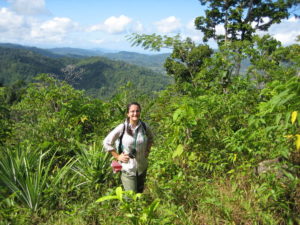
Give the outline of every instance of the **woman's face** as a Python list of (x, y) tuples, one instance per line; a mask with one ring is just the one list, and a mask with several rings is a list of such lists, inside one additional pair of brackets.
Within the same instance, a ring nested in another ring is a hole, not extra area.
[(138, 122), (138, 121), (140, 117), (140, 109), (138, 105), (131, 105), (129, 108), (129, 113), (128, 111), (127, 115), (130, 120), (130, 122), (134, 122), (132, 123)]

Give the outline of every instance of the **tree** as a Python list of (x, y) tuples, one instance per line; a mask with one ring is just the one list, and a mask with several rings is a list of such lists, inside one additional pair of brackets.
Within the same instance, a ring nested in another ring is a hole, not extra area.
[(194, 79), (197, 73), (200, 71), (205, 59), (210, 57), (213, 52), (207, 45), (197, 45), (188, 37), (185, 42), (175, 45), (172, 54), (166, 60), (164, 65), (168, 74), (174, 77), (176, 83), (189, 82), (195, 87)]
[(178, 35), (174, 37), (162, 36), (154, 34), (150, 35), (145, 35), (133, 34), (129, 40), (136, 46), (140, 45), (146, 49), (149, 49), (155, 51), (160, 51), (161, 48), (170, 48), (173, 50), (170, 56), (166, 60), (164, 66), (166, 69), (168, 75), (172, 76), (175, 80), (176, 84), (181, 87), (185, 84), (191, 84), (196, 88), (195, 78), (197, 74), (201, 69), (204, 64), (205, 60), (213, 54), (213, 50), (207, 45), (198, 45), (193, 42), (190, 37), (185, 39), (186, 40), (181, 40), (180, 36)]
[(6, 138), (9, 134), (10, 132), (10, 128), (9, 113), (10, 113), (8, 105), (7, 106), (5, 99), (6, 101), (5, 91), (6, 93), (6, 87), (0, 87), (0, 147), (4, 143)]
[(64, 76), (64, 80), (70, 84), (74, 84), (78, 82), (77, 81), (82, 79), (83, 73), (85, 72), (83, 68), (80, 68), (73, 64), (69, 64), (64, 68), (60, 70), (62, 71)]
[[(242, 40), (251, 40), (254, 33), (258, 30), (263, 31), (267, 31), (272, 24), (280, 23), (282, 19), (288, 18), (290, 14), (289, 9), (299, 4), (299, 0), (241, 0), (199, 0), (202, 5), (208, 5), (208, 9), (205, 12), (205, 16), (200, 16), (195, 19), (195, 24), (196, 28), (204, 33), (203, 41), (208, 41), (208, 39), (212, 38), (216, 40), (220, 43), (229, 41)], [(217, 26), (222, 24), (224, 26), (225, 34), (217, 34), (216, 30)]]

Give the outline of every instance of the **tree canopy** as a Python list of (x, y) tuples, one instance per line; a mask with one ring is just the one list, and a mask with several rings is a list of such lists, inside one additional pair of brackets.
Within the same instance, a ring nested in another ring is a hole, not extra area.
[[(290, 9), (300, 3), (296, 0), (224, 0), (200, 0), (200, 4), (207, 6), (205, 12), (205, 16), (200, 16), (195, 19), (195, 25), (197, 29), (202, 31), (204, 34), (203, 40), (208, 41), (211, 37), (219, 42), (239, 40), (252, 40), (252, 36), (257, 30), (262, 31), (268, 30), (272, 24), (280, 23), (284, 19), (288, 18), (291, 13)], [(217, 26), (224, 26), (224, 34), (217, 33)]]

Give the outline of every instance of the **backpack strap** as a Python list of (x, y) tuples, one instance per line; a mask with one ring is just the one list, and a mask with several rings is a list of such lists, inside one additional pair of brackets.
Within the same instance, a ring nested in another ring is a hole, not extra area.
[[(122, 145), (122, 139), (124, 135), (125, 131), (125, 126), (126, 128), (125, 122), (124, 125), (123, 130), (120, 137), (119, 138), (119, 143), (117, 151), (118, 154), (121, 154), (123, 152)], [(147, 129), (146, 124), (142, 121), (140, 120), (141, 123), (147, 137)]]
[(125, 126), (126, 126), (124, 122), (124, 125), (123, 130), (120, 137), (119, 138), (119, 143), (117, 151), (118, 154), (121, 154), (123, 152), (122, 145), (122, 139), (124, 135), (125, 131)]
[(141, 122), (142, 126), (147, 136), (147, 131), (146, 133), (147, 129), (146, 125), (142, 120)]

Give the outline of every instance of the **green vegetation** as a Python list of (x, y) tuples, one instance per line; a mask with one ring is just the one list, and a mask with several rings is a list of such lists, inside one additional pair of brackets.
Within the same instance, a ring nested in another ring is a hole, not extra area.
[(163, 65), (163, 63), (169, 54), (168, 53), (162, 54), (157, 54), (153, 55), (137, 53), (133, 52), (122, 51), (118, 52), (107, 52), (104, 50), (96, 50), (98, 49), (92, 50), (88, 50), (73, 48), (55, 48), (51, 49), (48, 49), (48, 51), (54, 54), (71, 57), (77, 57), (84, 58), (82, 57), (100, 56), (115, 60), (123, 61), (131, 64), (149, 68), (157, 72), (164, 73), (165, 71)]
[(73, 58), (77, 58), (82, 59), (80, 58), (94, 57), (98, 56), (108, 58), (116, 61), (123, 61), (135, 65), (148, 68), (160, 73), (165, 73), (165, 70), (163, 66), (163, 63), (170, 53), (158, 54), (144, 54), (132, 52), (123, 51), (117, 52), (108, 52), (104, 49), (94, 49), (86, 50), (88, 49), (70, 48), (58, 48), (44, 49), (13, 44), (8, 44), (0, 43), (0, 47), (8, 48), (13, 49), (19, 49), (31, 51), (41, 55), (53, 58), (60, 58), (64, 57)]
[[(27, 85), (21, 83), (12, 87), (2, 85), (0, 91), (0, 224), (189, 224), (300, 224), (300, 100), (300, 44), (284, 47), (268, 35), (262, 37), (252, 36), (250, 40), (231, 41), (220, 45), (218, 51), (212, 51), (208, 46), (195, 44), (189, 38), (182, 40), (179, 36), (139, 35), (133, 34), (132, 43), (156, 50), (166, 47), (174, 50), (165, 63), (166, 71), (176, 82), (153, 97), (141, 94), (130, 84), (119, 88), (114, 96), (104, 101), (94, 98), (62, 81), (45, 74), (37, 76), (34, 82)], [(142, 106), (142, 117), (152, 128), (156, 137), (155, 144), (151, 152), (145, 194), (137, 194), (123, 191), (120, 187), (119, 175), (111, 172), (109, 155), (102, 151), (102, 141), (106, 134), (124, 119), (124, 107), (130, 101), (139, 101)], [(66, 78), (73, 81), (82, 70), (87, 71), (92, 75), (95, 69), (108, 76), (112, 65), (104, 59), (94, 57), (80, 60), (65, 70)], [(249, 59), (251, 64), (242, 76), (239, 72), (238, 60)], [(119, 66), (126, 72), (128, 65), (120, 62)]]
[(128, 63), (145, 67), (152, 69), (154, 71), (161, 73), (165, 73), (165, 69), (163, 66), (165, 59), (171, 54), (167, 53), (161, 54), (149, 55), (138, 53), (122, 51), (121, 52), (115, 53), (104, 53), (103, 56), (110, 58), (110, 59), (124, 61)]
[[(115, 61), (102, 57), (79, 58), (53, 57), (44, 56), (42, 52), (27, 50), (27, 49), (7, 47), (0, 47), (0, 81), (4, 84), (13, 84), (19, 81), (32, 82), (34, 77), (42, 73), (47, 73), (71, 84), (78, 89), (85, 89), (87, 93), (93, 96), (103, 98), (108, 98), (114, 95), (119, 87), (129, 82), (131, 82), (135, 87), (137, 89), (144, 94), (153, 94), (151, 92), (163, 90), (167, 85), (171, 83), (171, 79), (161, 73), (155, 72), (153, 70), (134, 65), (129, 64), (122, 61)], [(158, 67), (153, 67), (153, 68), (161, 71)]]
[(20, 80), (28, 82), (28, 81), (32, 81), (33, 77), (40, 73), (44, 73), (61, 74), (60, 69), (64, 67), (64, 62), (61, 60), (50, 58), (43, 56), (31, 51), (22, 49), (15, 49), (0, 47), (0, 79), (3, 84), (11, 84)]
[(110, 97), (115, 94), (118, 87), (122, 86), (128, 82), (131, 82), (135, 89), (142, 93), (150, 94), (155, 91), (163, 90), (171, 81), (171, 79), (162, 74), (156, 73), (149, 69), (144, 68), (128, 64), (124, 62), (120, 61), (114, 61), (107, 59), (103, 57), (92, 57), (83, 59), (74, 66), (83, 70), (82, 75), (74, 86), (79, 89), (85, 89), (90, 94), (94, 96), (99, 96)]
[[(258, 1), (236, 0), (227, 1), (217, 0), (199, 0), (202, 5), (208, 5), (208, 8), (205, 12), (205, 16), (200, 16), (196, 18), (195, 23), (196, 27), (204, 33), (203, 41), (208, 41), (209, 38), (213, 38), (220, 42), (226, 41), (247, 40), (251, 40), (256, 30), (267, 31), (272, 24), (279, 23), (284, 19), (289, 17), (290, 13), (290, 9), (300, 3), (296, 0), (289, 0), (283, 1), (279, 0), (271, 1)], [(216, 26), (221, 24), (224, 25), (225, 35), (216, 34)]]

